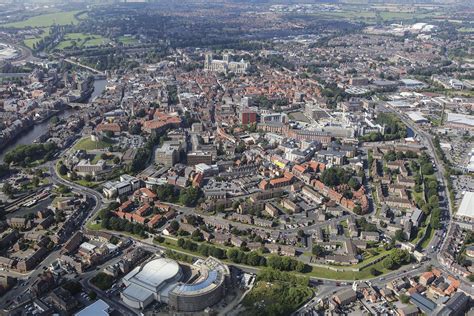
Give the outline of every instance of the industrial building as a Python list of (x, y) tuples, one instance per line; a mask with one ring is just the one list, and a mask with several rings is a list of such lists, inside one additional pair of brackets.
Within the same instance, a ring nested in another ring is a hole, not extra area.
[(460, 220), (468, 222), (474, 222), (474, 192), (466, 192), (462, 200), (458, 210), (454, 216)]
[(448, 113), (447, 117), (446, 126), (452, 128), (464, 130), (474, 130), (474, 117), (473, 115), (469, 115), (457, 113)]
[(411, 111), (406, 113), (410, 119), (416, 123), (424, 124), (429, 122), (429, 120), (425, 118), (421, 112), (417, 111)]
[(432, 312), (436, 309), (437, 305), (433, 301), (418, 293), (412, 293), (409, 300), (421, 310), (428, 315), (432, 314)]
[(230, 272), (227, 266), (223, 264), (215, 258), (210, 257), (205, 260), (199, 259), (190, 267), (192, 272), (191, 277), (187, 280), (183, 280), (184, 275), (182, 266), (177, 262), (169, 258), (157, 257), (135, 268), (123, 278), (123, 282), (126, 286), (121, 295), (123, 302), (132, 308), (139, 309), (145, 308), (154, 301), (168, 304), (171, 310), (182, 312), (195, 312), (200, 311), (215, 304), (220, 301), (225, 294), (230, 277)]

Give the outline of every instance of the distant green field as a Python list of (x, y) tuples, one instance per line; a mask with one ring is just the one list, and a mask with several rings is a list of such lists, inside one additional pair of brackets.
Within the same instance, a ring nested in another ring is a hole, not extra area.
[(26, 39), (23, 41), (24, 45), (31, 49), (33, 49), (34, 45), (41, 41), (41, 39), (42, 39), (48, 35), (49, 35), (50, 31), (50, 30), (49, 26), (48, 28), (43, 28), (43, 33), (39, 36), (35, 38)]
[(321, 12), (319, 15), (324, 18), (336, 18), (334, 17), (355, 21), (375, 21), (379, 19), (386, 21), (391, 21), (410, 20), (416, 18), (425, 18), (434, 16), (440, 13), (417, 12), (399, 12), (376, 10), (378, 11), (371, 11), (350, 9), (346, 9), (342, 11), (328, 12)]
[(351, 19), (360, 19), (375, 18), (375, 14), (374, 12), (364, 11), (358, 11), (346, 10), (348, 11), (328, 12), (323, 12), (322, 14), (327, 16), (330, 17), (337, 17)]
[(474, 28), (464, 27), (463, 27), (459, 29), (459, 32), (466, 33), (474, 33)]
[(99, 35), (88, 34), (84, 33), (71, 33), (65, 35), (63, 41), (60, 42), (55, 48), (60, 50), (73, 47), (73, 46), (80, 47), (78, 48), (84, 47), (99, 46), (107, 43), (108, 39), (103, 37)]
[(125, 45), (129, 45), (134, 44), (138, 42), (134, 37), (128, 36), (120, 36), (117, 40)]
[[(74, 16), (82, 11), (67, 11), (65, 12), (61, 12), (45, 14), (32, 17), (23, 21), (15, 22), (2, 25), (0, 26), (6, 27), (21, 28), (25, 28), (30, 27), (35, 28), (49, 27), (55, 24), (60, 25), (76, 24), (79, 20)], [(80, 15), (83, 16), (83, 14)]]

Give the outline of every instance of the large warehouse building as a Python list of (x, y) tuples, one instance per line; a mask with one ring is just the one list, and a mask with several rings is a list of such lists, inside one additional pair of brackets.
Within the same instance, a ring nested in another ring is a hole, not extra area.
[(457, 113), (448, 113), (446, 125), (449, 127), (458, 129), (467, 130), (474, 130), (474, 117), (473, 115), (469, 115)]
[(182, 282), (183, 276), (182, 268), (176, 261), (165, 258), (157, 258), (147, 262), (133, 270), (122, 279), (126, 286), (125, 290), (121, 293), (121, 297), (124, 303), (133, 308), (138, 309), (142, 309), (146, 307), (155, 300), (169, 305), (171, 310), (186, 312), (193, 312), (200, 311), (219, 302), (225, 294), (230, 278), (230, 273), (228, 267), (213, 257), (210, 257), (205, 260), (197, 260), (191, 267), (193, 273), (191, 278), (186, 283)]
[(474, 192), (466, 192), (462, 200), (458, 210), (455, 215), (456, 218), (463, 221), (470, 223), (474, 223)]

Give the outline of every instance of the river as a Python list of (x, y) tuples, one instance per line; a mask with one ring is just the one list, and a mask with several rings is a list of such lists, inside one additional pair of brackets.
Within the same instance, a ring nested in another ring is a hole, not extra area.
[[(0, 151), (0, 162), (3, 162), (4, 155), (9, 151), (14, 148), (18, 145), (28, 144), (32, 144), (34, 140), (47, 132), (48, 128), (49, 120), (46, 120), (43, 122), (35, 125), (29, 130), (25, 132), (16, 138), (14, 142), (11, 143)], [(94, 85), (94, 90), (91, 96), (90, 100), (91, 100), (100, 95), (104, 90), (108, 80), (95, 80)], [(60, 118), (67, 118), (73, 114), (76, 110), (70, 109), (63, 111), (57, 115)]]
[(91, 95), (90, 101), (91, 101), (96, 97), (101, 95), (105, 88), (107, 83), (107, 80), (103, 79), (99, 79), (94, 81), (94, 90)]

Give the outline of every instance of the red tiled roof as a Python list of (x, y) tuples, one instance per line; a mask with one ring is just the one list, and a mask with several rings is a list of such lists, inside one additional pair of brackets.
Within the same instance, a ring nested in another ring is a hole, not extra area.
[(156, 198), (157, 195), (149, 189), (147, 188), (141, 188), (137, 191), (141, 194), (147, 197), (152, 199)]
[(157, 214), (152, 217), (152, 218), (148, 223), (149, 226), (152, 227), (159, 222), (162, 218), (162, 216), (158, 214)]
[(139, 215), (140, 216), (141, 216), (145, 213), (150, 210), (150, 205), (147, 203), (146, 203), (140, 207), (140, 208), (135, 211), (135, 213)]

